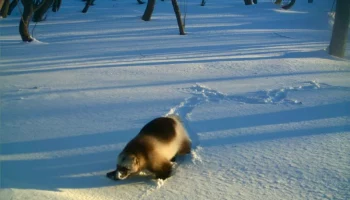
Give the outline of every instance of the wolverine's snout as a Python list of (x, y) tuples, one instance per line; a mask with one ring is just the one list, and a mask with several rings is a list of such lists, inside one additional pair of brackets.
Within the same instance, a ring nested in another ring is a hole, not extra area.
[(118, 180), (116, 176), (117, 172), (116, 174), (117, 171), (115, 170), (110, 172), (109, 172), (105, 175), (110, 179), (114, 180)]
[(118, 171), (119, 170), (115, 170), (110, 172), (109, 171), (106, 175), (109, 179), (116, 180), (123, 180), (127, 178), (130, 174), (130, 173)]

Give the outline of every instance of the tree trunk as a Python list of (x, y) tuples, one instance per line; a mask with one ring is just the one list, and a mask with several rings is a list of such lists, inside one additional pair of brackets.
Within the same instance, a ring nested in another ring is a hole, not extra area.
[(0, 11), (2, 9), (4, 2), (4, 0), (0, 0)]
[(143, 4), (146, 3), (141, 0), (137, 0), (137, 1), (139, 4)]
[(1, 15), (4, 19), (5, 18), (8, 16), (8, 12), (10, 4), (10, 0), (4, 0), (3, 3), (3, 4), (0, 9), (1, 9)]
[(45, 2), (38, 8), (39, 9), (35, 11), (33, 18), (33, 22), (38, 22), (43, 21), (45, 20), (44, 16), (45, 14), (54, 2), (54, 0), (45, 0)]
[(296, 0), (291, 0), (289, 3), (282, 6), (283, 9), (288, 10), (289, 9), (295, 4)]
[(332, 36), (329, 48), (329, 54), (335, 56), (343, 58), (345, 56), (346, 46), (347, 39), (350, 19), (350, 1), (348, 0), (337, 0), (336, 6), (336, 10), (335, 21), (333, 27)]
[(54, 12), (58, 12), (58, 11), (60, 8), (62, 1), (63, 0), (54, 0), (54, 2), (52, 8), (53, 13)]
[(146, 21), (150, 21), (152, 14), (154, 10), (155, 2), (155, 0), (148, 0), (147, 6), (145, 10), (143, 17), (142, 15), (142, 20)]
[(34, 7), (33, 2), (30, 0), (21, 0), (22, 3), (24, 8), (22, 16), (20, 21), (19, 30), (22, 40), (22, 41), (26, 42), (30, 42), (33, 41), (33, 40), (30, 35), (29, 30), (28, 31), (30, 19), (33, 13)]
[(275, 0), (275, 4), (278, 5), (282, 4), (282, 0)]
[(83, 10), (82, 9), (82, 13), (86, 13), (88, 10), (91, 4), (92, 6), (94, 4), (94, 0), (87, 0), (86, 3), (86, 4)]
[(182, 22), (180, 10), (178, 5), (177, 0), (172, 0), (172, 3), (174, 11), (176, 16), (179, 29), (180, 35), (185, 35), (184, 27)]
[(10, 5), (9, 7), (8, 14), (8, 15), (12, 15), (11, 14), (13, 10), (17, 5), (19, 0), (13, 0)]
[(244, 0), (245, 5), (253, 5), (253, 4), (252, 0)]

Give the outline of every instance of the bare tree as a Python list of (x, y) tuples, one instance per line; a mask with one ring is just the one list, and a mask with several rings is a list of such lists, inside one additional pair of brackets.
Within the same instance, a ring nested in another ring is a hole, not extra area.
[(7, 14), (10, 15), (11, 15), (11, 14), (13, 10), (17, 5), (19, 0), (12, 0), (11, 5), (10, 3), (9, 9)]
[(151, 17), (153, 13), (155, 4), (155, 0), (148, 0), (147, 6), (145, 10), (143, 17), (142, 15), (142, 20), (146, 21), (150, 21)]
[(90, 6), (90, 5), (94, 5), (94, 0), (85, 0), (86, 2), (85, 6), (82, 11), (82, 13), (86, 13), (88, 10)]
[(24, 8), (23, 11), (20, 21), (19, 30), (20, 36), (21, 34), (22, 41), (27, 42), (32, 42), (33, 40), (29, 32), (29, 26), (30, 20), (34, 12), (41, 8), (46, 2), (48, 0), (21, 0), (22, 3)]
[(252, 0), (244, 0), (245, 5), (253, 5), (253, 4)]
[(62, 1), (63, 0), (55, 0), (52, 6), (52, 10), (53, 12), (57, 12), (60, 8)]
[(180, 10), (178, 5), (177, 0), (172, 0), (172, 3), (174, 11), (176, 16), (179, 29), (180, 35), (185, 35), (184, 25), (182, 21), (181, 16)]
[[(280, 7), (287, 10), (289, 9), (295, 4), (296, 0), (289, 0), (285, 1), (281, 0), (275, 0), (275, 2), (273, 2), (277, 5), (278, 5), (282, 6)], [(309, 3), (313, 3), (311, 2), (309, 2), (313, 0), (308, 0)]]
[(7, 17), (10, 4), (10, 0), (0, 0), (0, 5), (1, 15), (4, 19), (5, 18)]
[(21, 0), (22, 3), (24, 8), (20, 22), (19, 29), (20, 34), (23, 42), (29, 42), (33, 41), (33, 39), (30, 35), (28, 28), (29, 27), (30, 19), (34, 11), (34, 3), (31, 1), (33, 0)]
[(52, 12), (56, 12), (60, 9), (62, 2), (62, 0), (55, 0), (55, 1), (52, 5)]
[(350, 18), (350, 1), (348, 0), (337, 0), (336, 5), (336, 11), (335, 20), (333, 28), (331, 40), (329, 48), (329, 54), (334, 56), (341, 57), (341, 58), (345, 56), (346, 44), (347, 41)]
[[(171, 0), (172, 2), (173, 7), (176, 17), (179, 29), (180, 35), (185, 35), (184, 26), (182, 21), (181, 16), (180, 10), (178, 5), (177, 0)], [(150, 21), (154, 10), (155, 4), (155, 0), (148, 0), (147, 6), (145, 10), (143, 17), (142, 15), (142, 20), (146, 21)]]
[(139, 4), (143, 4), (146, 3), (141, 0), (137, 0), (137, 1)]
[(6, 0), (0, 0), (0, 10), (1, 10), (5, 1)]
[(46, 0), (41, 7), (36, 10), (33, 16), (33, 19), (31, 19), (35, 22), (45, 21), (43, 20), (45, 20), (45, 16), (44, 18), (45, 13), (47, 13), (48, 9), (51, 7), (55, 0)]

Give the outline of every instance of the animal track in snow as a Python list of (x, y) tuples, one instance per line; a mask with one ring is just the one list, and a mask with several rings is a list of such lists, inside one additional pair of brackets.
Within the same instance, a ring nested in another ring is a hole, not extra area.
[(225, 99), (236, 101), (241, 103), (254, 104), (302, 104), (302, 102), (297, 100), (288, 98), (288, 93), (295, 91), (310, 90), (320, 89), (322, 87), (326, 88), (327, 87), (332, 87), (326, 84), (321, 84), (315, 81), (307, 81), (309, 82), (304, 82), (303, 85), (296, 87), (290, 87), (271, 90), (266, 90), (249, 93), (246, 95), (241, 96), (237, 95), (226, 96), (227, 98)]
[[(170, 109), (166, 116), (173, 114), (177, 114), (182, 118), (192, 140), (195, 151), (199, 143), (198, 135), (191, 130), (190, 126), (188, 126), (189, 120), (193, 110), (198, 106), (204, 103), (208, 102), (231, 101), (246, 104), (279, 104), (296, 105), (300, 105), (303, 103), (298, 100), (289, 98), (288, 95), (289, 93), (297, 91), (308, 91), (320, 89), (334, 88), (336, 87), (327, 84), (319, 83), (316, 81), (307, 81), (296, 87), (289, 87), (277, 89), (269, 90), (263, 90), (245, 94), (241, 95), (228, 95), (216, 90), (200, 84), (197, 84), (188, 88), (184, 88), (180, 89), (181, 91), (192, 95), (187, 98), (182, 102)], [(199, 153), (193, 152), (196, 153), (199, 157)]]
[[(183, 101), (169, 110), (169, 111), (165, 116), (176, 114), (180, 116), (183, 121), (184, 125), (187, 130), (189, 135), (192, 140), (192, 144), (193, 148), (191, 152), (191, 160), (193, 164), (198, 164), (202, 163), (202, 159), (200, 155), (202, 148), (199, 144), (199, 136), (193, 131), (189, 125), (189, 120), (191, 116), (193, 110), (198, 106), (205, 103), (209, 102), (230, 101), (247, 104), (278, 104), (299, 105), (303, 103), (298, 100), (292, 99), (288, 97), (288, 93), (299, 91), (308, 91), (320, 89), (334, 88), (336, 87), (325, 84), (319, 83), (315, 81), (309, 81), (307, 82), (303, 82), (300, 86), (294, 87), (289, 87), (277, 89), (269, 90), (263, 90), (245, 94), (239, 95), (229, 95), (203, 85), (197, 84), (188, 88), (179, 89), (183, 92), (190, 94), (191, 96), (187, 98)], [(157, 180), (155, 187), (147, 191), (146, 196), (155, 190), (161, 188), (164, 184), (164, 182)]]
[(181, 116), (189, 117), (194, 107), (206, 102), (218, 102), (223, 100), (249, 104), (302, 104), (302, 102), (297, 100), (288, 98), (288, 93), (296, 91), (314, 90), (322, 88), (329, 88), (334, 87), (326, 84), (319, 83), (315, 81), (310, 81), (306, 82), (303, 82), (301, 86), (295, 87), (290, 87), (271, 90), (263, 90), (255, 92), (245, 94), (241, 95), (228, 95), (200, 84), (197, 84), (189, 88), (184, 88), (180, 90), (187, 93), (192, 94), (192, 97), (188, 98), (184, 101), (170, 110), (168, 114), (178, 114)]

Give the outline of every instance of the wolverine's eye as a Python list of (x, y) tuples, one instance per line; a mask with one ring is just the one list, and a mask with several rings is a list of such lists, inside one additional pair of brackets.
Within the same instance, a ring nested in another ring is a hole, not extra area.
[(120, 171), (125, 172), (130, 170), (126, 167), (122, 166), (118, 166), (117, 168), (119, 172)]
[(124, 171), (128, 171), (128, 168), (124, 167), (120, 167), (122, 168), (119, 170)]

